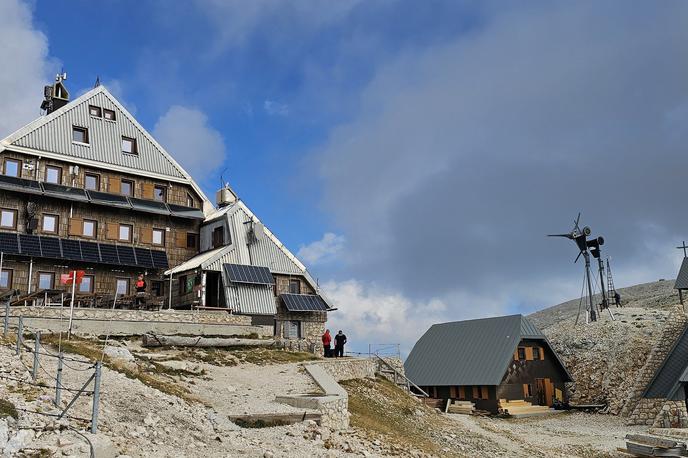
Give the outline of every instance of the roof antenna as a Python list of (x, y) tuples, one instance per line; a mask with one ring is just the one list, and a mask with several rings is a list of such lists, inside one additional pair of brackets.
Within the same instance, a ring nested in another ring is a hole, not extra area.
[(99, 75), (98, 75), (95, 82), (94, 87), (95, 88), (99, 87), (101, 84), (100, 80)]

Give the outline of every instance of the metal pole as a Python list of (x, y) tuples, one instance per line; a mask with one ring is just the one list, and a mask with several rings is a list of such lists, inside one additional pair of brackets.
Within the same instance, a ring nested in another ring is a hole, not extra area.
[(32, 379), (34, 382), (36, 381), (39, 363), (40, 339), (40, 331), (36, 331), (35, 335), (34, 356), (33, 360), (32, 375)]
[(168, 309), (172, 310), (172, 287), (173, 275), (174, 274), (170, 273), (169, 286), (169, 294)]
[(599, 270), (602, 299), (602, 304), (604, 308), (608, 308), (609, 304), (606, 292), (606, 289), (604, 281), (604, 265), (600, 255), (598, 259)]
[(18, 326), (16, 346), (16, 354), (20, 356), (22, 346), (23, 344), (23, 316), (19, 316), (18, 322)]
[(3, 337), (6, 338), (8, 333), (9, 325), (10, 304), (12, 295), (7, 300), (5, 304), (5, 311), (4, 322), (3, 333)]
[(72, 284), (73, 282), (72, 289), (70, 307), (70, 314), (68, 332), (68, 339), (72, 338), (71, 337), (73, 317), (74, 306), (75, 296), (75, 289), (76, 285), (77, 273), (75, 269), (73, 272)]
[(28, 278), (27, 293), (27, 294), (31, 294), (32, 290), (31, 286), (32, 284), (32, 276), (33, 264), (33, 260), (34, 259), (30, 258), (30, 262)]
[(588, 287), (589, 305), (590, 317), (591, 321), (596, 321), (597, 319), (594, 305), (593, 301), (592, 290), (590, 275), (590, 259), (588, 251), (584, 251), (585, 264), (587, 287)]
[(63, 365), (63, 354), (61, 351), (58, 356), (58, 363), (56, 381), (56, 386), (55, 403), (54, 401), (55, 406), (59, 407), (61, 399), (61, 385)]
[(100, 384), (101, 374), (101, 362), (96, 362), (95, 371), (94, 387), (93, 400), (92, 412), (91, 431), (92, 434), (96, 434), (97, 430), (97, 425), (99, 409)]

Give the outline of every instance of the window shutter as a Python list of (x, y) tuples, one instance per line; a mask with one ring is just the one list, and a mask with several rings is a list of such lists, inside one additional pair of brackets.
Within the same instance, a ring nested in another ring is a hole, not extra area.
[(141, 227), (140, 230), (140, 238), (139, 242), (142, 243), (151, 244), (152, 242), (152, 228), (150, 227)]
[(151, 183), (143, 183), (142, 188), (143, 194), (143, 198), (153, 200), (154, 198), (154, 185)]
[(456, 391), (456, 387), (455, 386), (451, 386), (450, 389), (450, 399), (451, 397), (453, 399), (457, 397)]
[(481, 389), (481, 399), (489, 399), (489, 395), (488, 386), (482, 386)]
[(478, 386), (472, 386), (472, 398), (475, 399), (479, 399), (478, 388)]
[(464, 386), (460, 386), (459, 389), (459, 399), (466, 399), (465, 392), (465, 388)]
[(523, 397), (526, 398), (530, 397), (529, 393), (528, 384), (523, 384)]
[(540, 360), (544, 360), (545, 358), (545, 349), (544, 347), (540, 347)]
[(110, 193), (116, 194), (120, 194), (121, 192), (121, 181), (119, 178), (115, 177), (110, 177), (108, 179), (108, 183), (109, 187), (108, 189)]
[(515, 361), (518, 361), (519, 360), (518, 355), (518, 348), (514, 353), (513, 357)]
[(526, 362), (527, 361), (531, 361), (534, 359), (533, 356), (533, 348), (531, 347), (525, 347)]
[(180, 232), (176, 232), (175, 236), (176, 240), (176, 247), (181, 248), (186, 248), (187, 246), (187, 233), (184, 231), (178, 231)]
[(79, 236), (83, 235), (83, 219), (79, 218), (69, 218), (69, 222), (68, 233), (70, 235), (75, 235)]
[(107, 223), (106, 226), (106, 238), (110, 240), (118, 240), (119, 238), (119, 225), (116, 223)]

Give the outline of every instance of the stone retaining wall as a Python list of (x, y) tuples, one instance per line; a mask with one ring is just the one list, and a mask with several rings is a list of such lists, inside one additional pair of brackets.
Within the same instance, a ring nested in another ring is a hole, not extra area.
[(681, 306), (677, 306), (666, 319), (661, 335), (656, 336), (653, 348), (645, 364), (639, 373), (621, 411), (621, 415), (628, 417), (627, 425), (652, 425), (665, 404), (666, 399), (653, 399), (641, 398), (644, 392), (673, 347), (688, 322), (688, 318)]
[[(176, 322), (214, 324), (251, 325), (251, 316), (229, 314), (224, 311), (194, 311), (172, 310), (149, 311), (141, 310), (119, 310), (92, 308), (75, 308), (73, 315), (75, 319), (119, 320), (126, 321), (143, 321)], [(68, 318), (70, 313), (69, 307), (46, 307), (16, 306), (10, 308), (10, 316), (38, 317), (43, 318)], [(4, 316), (4, 310), (0, 308), (0, 316)]]
[(688, 427), (688, 412), (686, 408), (686, 403), (683, 401), (666, 401), (662, 406), (660, 412), (655, 418), (652, 427), (665, 428), (684, 428)]
[(367, 378), (374, 378), (377, 366), (373, 360), (368, 358), (352, 358), (347, 357), (343, 358), (326, 358), (316, 363), (321, 367), (337, 381)]
[[(72, 330), (78, 334), (123, 336), (140, 335), (149, 333), (169, 335), (220, 336), (247, 336), (254, 334), (260, 337), (272, 337), (272, 328), (265, 326), (252, 326), (250, 316), (232, 315), (225, 312), (189, 311), (150, 311), (93, 309), (75, 308)], [(10, 325), (16, 328), (19, 316), (22, 316), (25, 329), (31, 331), (58, 332), (67, 330), (69, 319), (69, 309), (56, 307), (11, 307), (10, 312)], [(0, 324), (4, 318), (4, 310), (0, 310)]]

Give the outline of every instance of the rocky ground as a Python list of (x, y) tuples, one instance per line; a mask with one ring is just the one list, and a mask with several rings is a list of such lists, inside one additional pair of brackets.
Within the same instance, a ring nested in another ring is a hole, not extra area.
[[(309, 359), (306, 355), (262, 352), (211, 352), (196, 349), (191, 357), (187, 351), (142, 349), (136, 342), (120, 343), (108, 350), (103, 371), (99, 431), (95, 436), (87, 432), (87, 423), (77, 420), (58, 420), (34, 412), (55, 414), (53, 389), (29, 386), (31, 359), (27, 353), (20, 361), (9, 346), (0, 344), (0, 377), (0, 413), (0, 450), (4, 450), (4, 456), (45, 457), (69, 456), (89, 457), (93, 446), (96, 457), (312, 457), (389, 456), (417, 457), (434, 456), (614, 456), (613, 448), (624, 445), (621, 436), (632, 429), (621, 427), (616, 417), (588, 414), (563, 415), (551, 418), (519, 420), (448, 416), (428, 407), (383, 379), (343, 382), (350, 399), (351, 427), (348, 431), (334, 432), (308, 421), (291, 425), (260, 428), (242, 428), (228, 420), (228, 415), (259, 412), (287, 412), (294, 408), (275, 403), (275, 395), (288, 393), (313, 392), (316, 388), (295, 359)], [(63, 382), (65, 386), (80, 386), (91, 372), (65, 368)], [(38, 382), (52, 386), (55, 366), (50, 358), (44, 358)], [(91, 406), (88, 398), (76, 403), (70, 415), (89, 418)], [(71, 361), (71, 368), (88, 367)], [(72, 396), (63, 395), (63, 407)], [(102, 342), (79, 342), (87, 346)]]
[(608, 412), (616, 414), (620, 412), (631, 386), (653, 347), (653, 337), (661, 333), (666, 319), (678, 303), (678, 296), (673, 287), (674, 281), (658, 281), (618, 290), (622, 297), (622, 308), (610, 308), (616, 319), (612, 321), (605, 310), (597, 322), (586, 325), (582, 315), (579, 324), (575, 325), (579, 301), (573, 300), (532, 314), (529, 318), (545, 333), (573, 376), (576, 382), (570, 389), (571, 401), (577, 404), (606, 404)]

